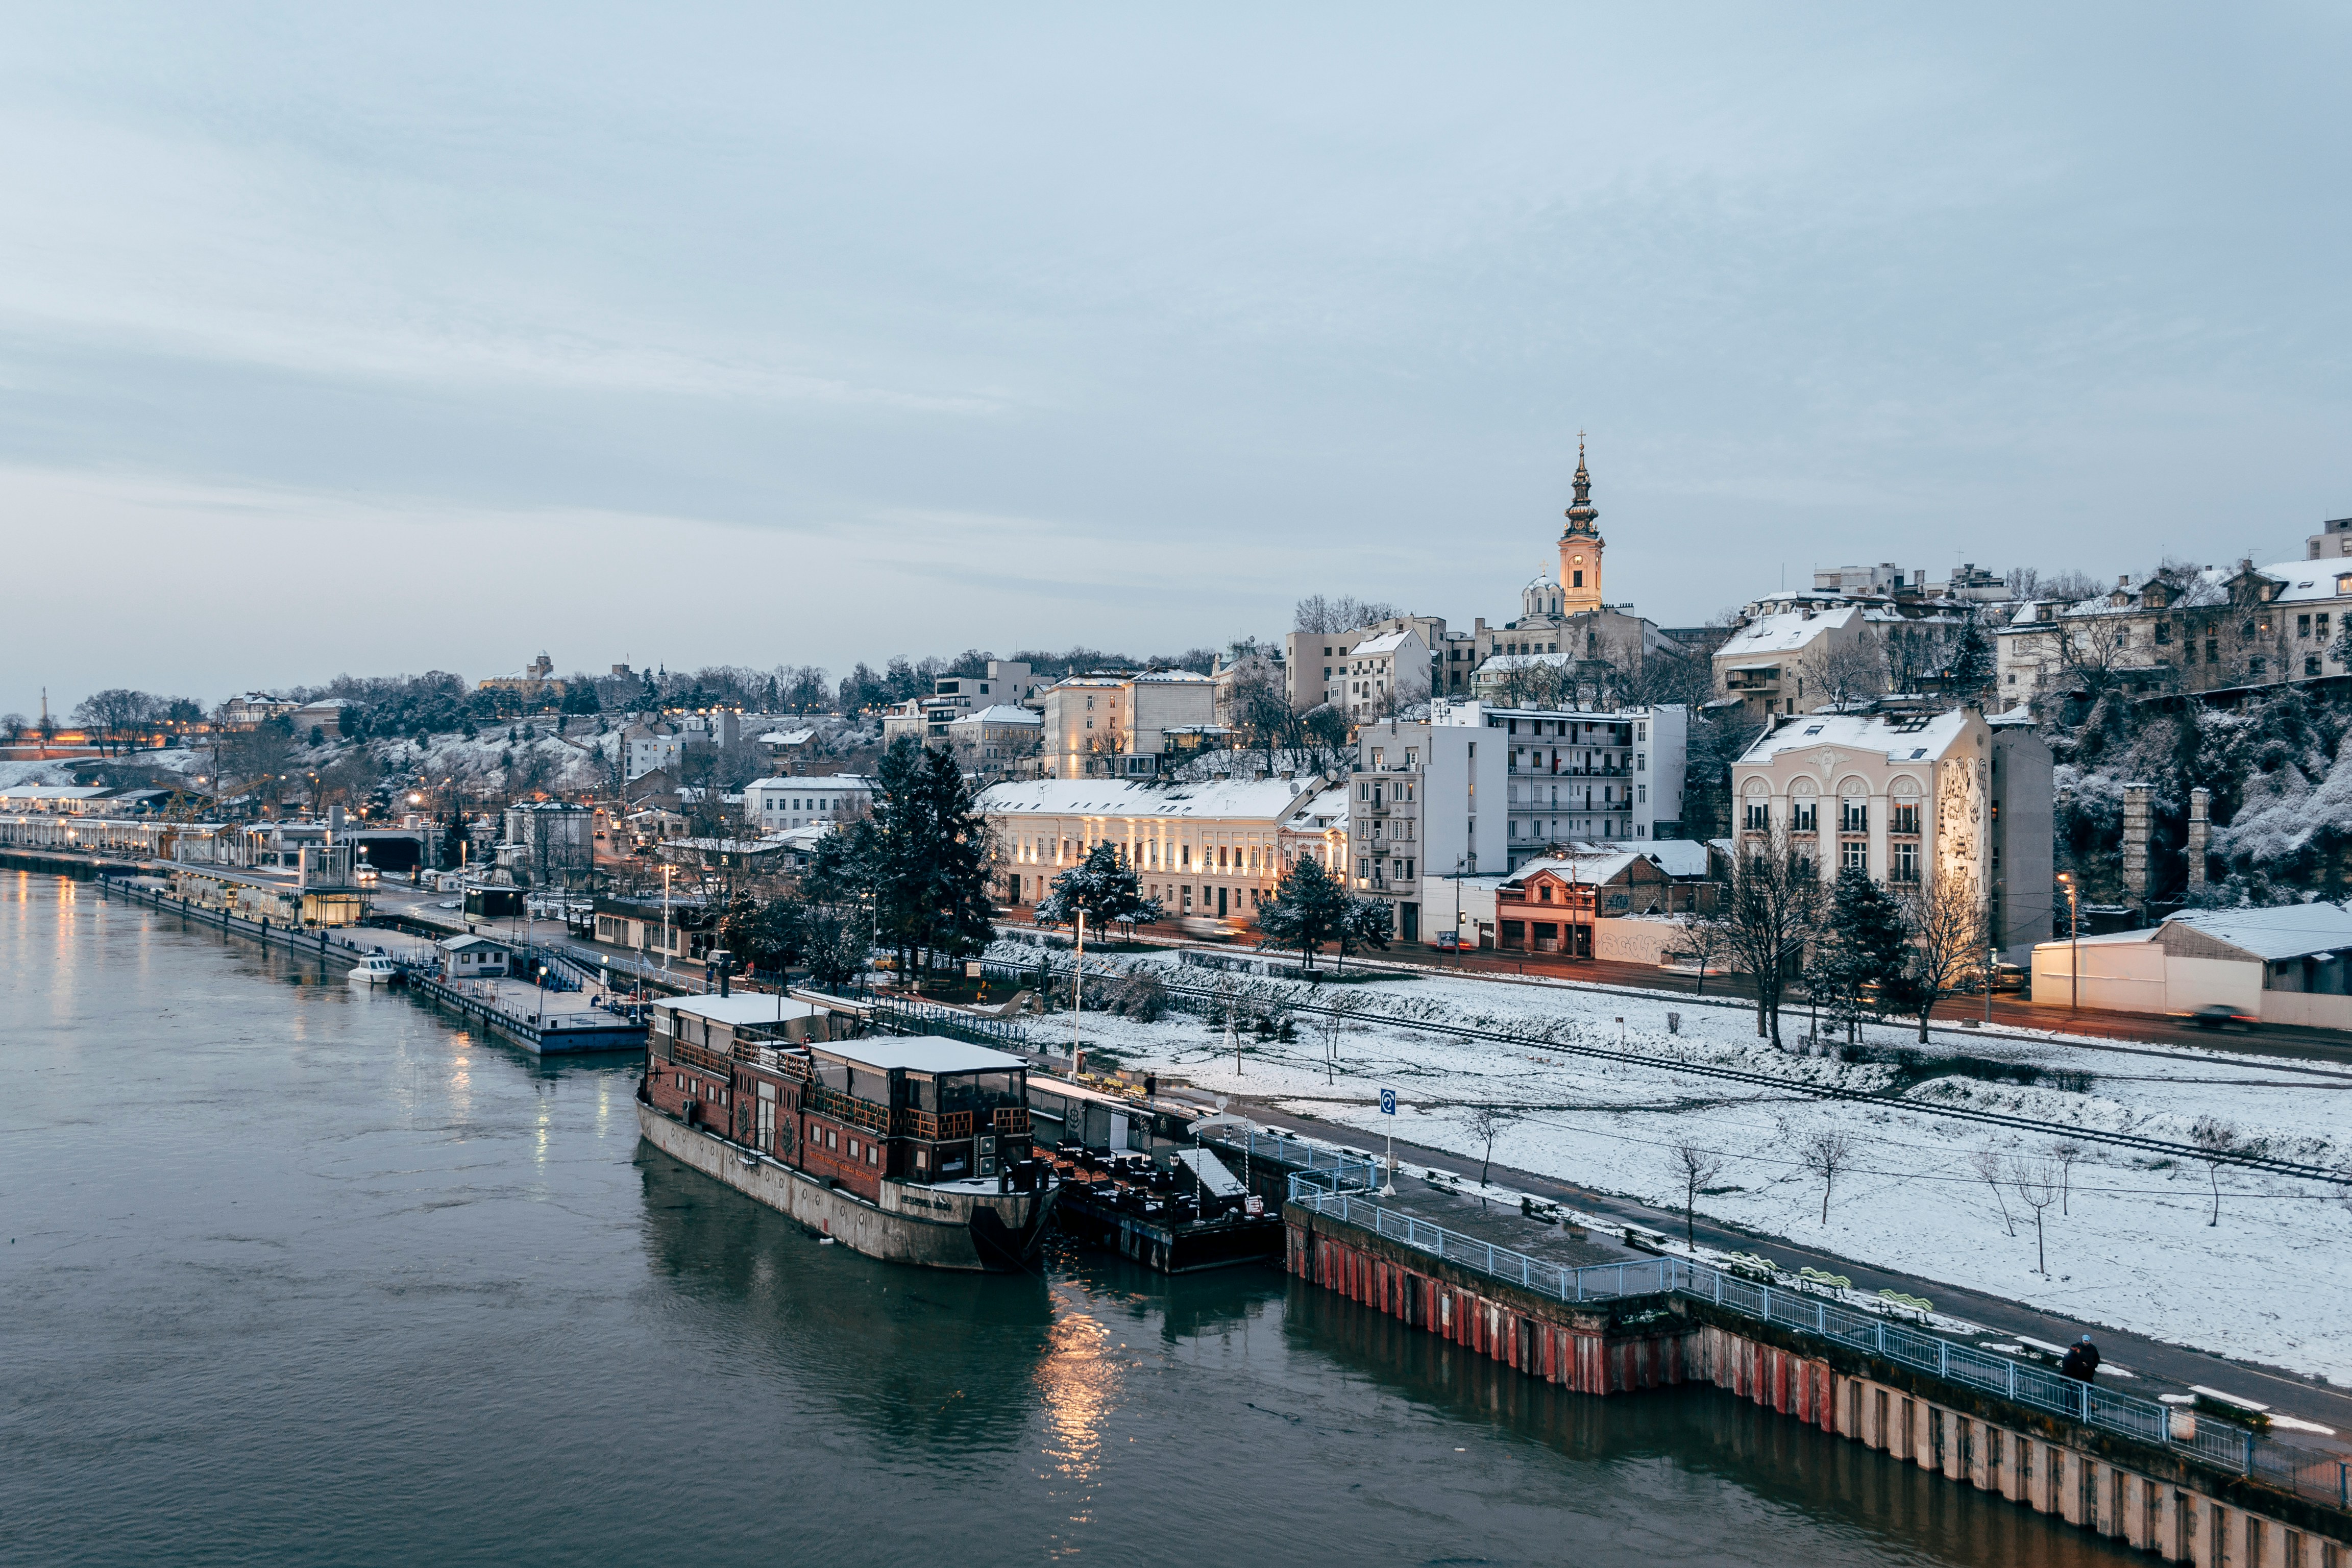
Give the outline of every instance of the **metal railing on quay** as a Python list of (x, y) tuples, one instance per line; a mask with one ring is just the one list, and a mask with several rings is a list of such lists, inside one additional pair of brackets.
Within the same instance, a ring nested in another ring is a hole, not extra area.
[(1328, 1189), (1359, 1184), (1368, 1186), (1380, 1179), (1379, 1163), (1347, 1151), (1333, 1149), (1252, 1127), (1238, 1131), (1227, 1125), (1206, 1134), (1202, 1140), (1251, 1158), (1294, 1167), (1291, 1180), (1294, 1195), (1301, 1177), (1310, 1178)]
[(1343, 1180), (1320, 1170), (1299, 1171), (1289, 1181), (1290, 1201), (1477, 1273), (1566, 1302), (1599, 1301), (1634, 1296), (1679, 1293), (1801, 1334), (1823, 1339), (2024, 1406), (2177, 1451), (2220, 1468), (2264, 1479), (2287, 1489), (2344, 1505), (2347, 1471), (2337, 1459), (2205, 1416), (2181, 1419), (2165, 1404), (2113, 1391), (1852, 1308), (1811, 1291), (1747, 1279), (1694, 1259), (1657, 1257), (1572, 1268), (1468, 1236), (1381, 1204), (1367, 1191), (1379, 1168), (1360, 1161), (1366, 1174)]

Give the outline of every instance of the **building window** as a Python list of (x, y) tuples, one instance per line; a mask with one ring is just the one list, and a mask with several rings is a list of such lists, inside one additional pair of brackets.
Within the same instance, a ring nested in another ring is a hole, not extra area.
[(1842, 840), (1840, 848), (1842, 870), (1849, 870), (1867, 874), (1867, 841), (1859, 839)]
[(1919, 847), (1916, 841), (1904, 840), (1894, 843), (1891, 847), (1892, 863), (1890, 872), (1891, 881), (1903, 884), (1916, 884), (1918, 880), (1918, 858)]
[(2267, 659), (2261, 657), (2256, 657), (2250, 659), (2249, 666), (2250, 674), (2257, 676), (2265, 674), (2267, 669)]
[(1897, 803), (1892, 806), (1891, 832), (1899, 835), (1916, 835), (1919, 830), (1919, 806), (1914, 803)]
[(1849, 833), (1864, 833), (1868, 831), (1868, 811), (1866, 802), (1856, 800), (1842, 801), (1840, 822), (1841, 832)]
[(2306, 614), (2297, 616), (2297, 637), (2303, 638), (2307, 638), (2311, 634), (2311, 616)]
[(2218, 638), (2209, 637), (2205, 643), (2205, 658), (2208, 663), (2219, 663)]
[(1746, 816), (1746, 828), (1750, 831), (1761, 832), (1769, 830), (1769, 804), (1760, 801), (1748, 803)]
[(1579, 570), (1572, 573), (1572, 585), (1580, 588), (1583, 584), (1583, 573)]
[(2317, 655), (2306, 655), (2304, 660), (2304, 674), (2307, 677), (2318, 677), (2321, 673), (2321, 661)]

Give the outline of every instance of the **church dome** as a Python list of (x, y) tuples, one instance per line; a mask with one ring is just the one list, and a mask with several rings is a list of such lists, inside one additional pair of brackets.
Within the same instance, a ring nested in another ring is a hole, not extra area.
[(1540, 573), (1523, 588), (1523, 593), (1547, 589), (1555, 590), (1559, 587), (1557, 578), (1548, 572)]

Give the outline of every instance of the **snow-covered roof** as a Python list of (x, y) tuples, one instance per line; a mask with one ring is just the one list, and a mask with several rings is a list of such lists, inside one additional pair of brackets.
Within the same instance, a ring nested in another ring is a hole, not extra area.
[(1939, 760), (1967, 732), (1969, 715), (1965, 710), (1954, 710), (1930, 715), (1814, 713), (1786, 721), (1756, 741), (1739, 760), (1743, 763), (1769, 763), (1783, 750), (1836, 747), (1884, 753), (1889, 761)]
[(730, 1026), (766, 1023), (814, 1016), (822, 1010), (811, 1004), (779, 996), (773, 993), (745, 993), (722, 997), (713, 994), (694, 994), (656, 1000), (651, 1005)]
[(898, 1037), (880, 1036), (850, 1042), (811, 1043), (815, 1054), (885, 1070), (896, 1069), (935, 1074), (1025, 1068), (1029, 1065), (1023, 1058), (941, 1037)]
[(1393, 653), (1402, 647), (1407, 638), (1412, 636), (1412, 632), (1402, 630), (1381, 635), (1358, 644), (1350, 650), (1349, 657), (1357, 657)]
[(746, 793), (755, 789), (838, 789), (870, 793), (873, 787), (872, 781), (865, 775), (836, 773), (825, 775), (773, 775), (756, 779), (745, 786)]
[(1345, 829), (1349, 821), (1351, 794), (1345, 785), (1321, 790), (1298, 808), (1285, 825), (1290, 830), (1303, 832), (1321, 831), (1336, 826)]
[(1832, 630), (1852, 626), (1864, 611), (1851, 605), (1811, 616), (1797, 612), (1766, 615), (1739, 628), (1718, 647), (1715, 656), (1717, 662), (1765, 654), (1796, 653)]
[(2180, 912), (2170, 917), (2163, 924), (2184, 926), (2267, 961), (2279, 961), (2352, 948), (2352, 914), (2340, 905), (2324, 902)]
[(1548, 572), (1540, 572), (1527, 584), (1523, 591), (1557, 588), (1559, 584), (1556, 579)]
[(793, 746), (804, 744), (818, 732), (814, 728), (803, 728), (791, 731), (771, 731), (757, 737), (760, 744)]
[(1025, 708), (1009, 704), (996, 704), (971, 712), (950, 722), (950, 729), (965, 725), (1000, 725), (1043, 726), (1043, 715)]
[(1537, 874), (1549, 871), (1563, 879), (1585, 884), (1605, 884), (1624, 874), (1631, 863), (1648, 858), (1646, 851), (1612, 851), (1597, 854), (1575, 853), (1544, 857), (1528, 861), (1503, 878), (1500, 886), (1517, 886)]
[(1659, 839), (1655, 840), (1574, 840), (1570, 847), (1574, 853), (1595, 855), (1621, 852), (1645, 854), (1655, 860), (1670, 878), (1704, 878), (1710, 863), (1706, 843), (1686, 839)]
[(1288, 815), (1294, 804), (1320, 781), (1222, 779), (1171, 786), (1108, 779), (1012, 781), (992, 785), (979, 795), (976, 806), (984, 815), (1044, 814), (1193, 818), (1279, 819)]
[(446, 951), (453, 952), (483, 949), (493, 949), (503, 952), (509, 951), (509, 945), (488, 937), (477, 934), (467, 934), (440, 940), (436, 945)]
[(1477, 672), (1481, 675), (1507, 673), (1514, 670), (1537, 668), (1565, 668), (1575, 661), (1575, 655), (1559, 653), (1513, 655), (1492, 655), (1481, 664)]

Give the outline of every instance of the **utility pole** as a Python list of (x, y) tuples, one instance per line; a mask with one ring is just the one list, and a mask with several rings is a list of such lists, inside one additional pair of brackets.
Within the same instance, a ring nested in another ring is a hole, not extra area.
[(2079, 1009), (2079, 887), (2073, 872), (2061, 872), (2058, 879), (2065, 888), (2069, 900), (2070, 928), (2070, 1008)]
[(1080, 1016), (1082, 1013), (1084, 942), (1085, 939), (1085, 911), (1082, 907), (1076, 915), (1076, 942), (1073, 984), (1073, 1027), (1072, 1076), (1075, 1080), (1081, 1073)]

